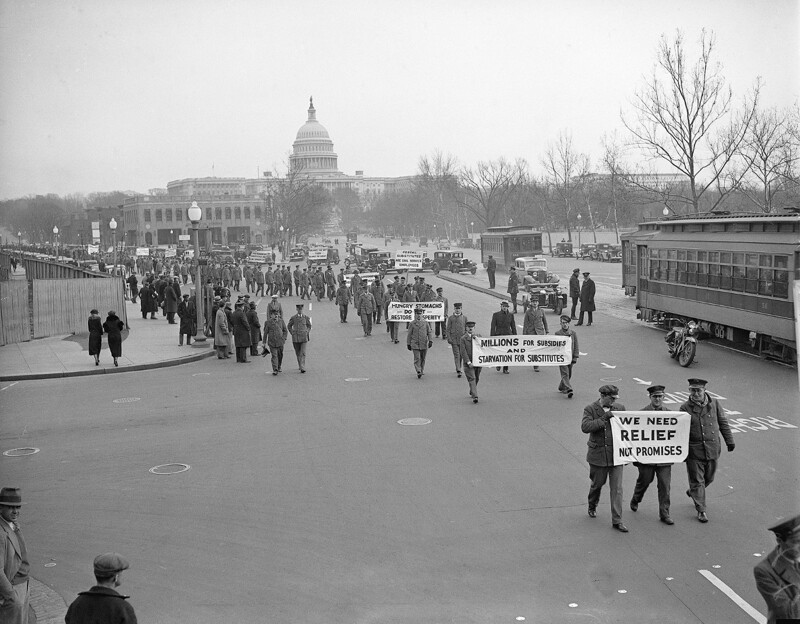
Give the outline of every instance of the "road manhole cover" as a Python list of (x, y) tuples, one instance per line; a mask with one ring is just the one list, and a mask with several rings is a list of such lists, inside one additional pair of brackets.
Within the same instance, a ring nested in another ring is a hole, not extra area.
[(142, 400), (141, 399), (140, 397), (126, 397), (124, 398), (114, 399), (113, 402), (116, 403), (120, 404), (127, 403), (132, 403), (138, 401)]
[(348, 382), (358, 382), (367, 381), (370, 379), (368, 378), (346, 378), (345, 381)]
[(416, 418), (407, 418), (396, 421), (401, 425), (426, 425), (432, 422), (430, 419), (422, 418), (414, 417)]
[(38, 453), (41, 449), (30, 447), (22, 447), (8, 450), (3, 453), (4, 456), (14, 457), (21, 456), (30, 455)]
[(191, 468), (189, 465), (181, 463), (172, 463), (168, 464), (160, 465), (154, 467), (149, 470), (150, 473), (158, 475), (167, 475), (176, 474), (187, 471)]

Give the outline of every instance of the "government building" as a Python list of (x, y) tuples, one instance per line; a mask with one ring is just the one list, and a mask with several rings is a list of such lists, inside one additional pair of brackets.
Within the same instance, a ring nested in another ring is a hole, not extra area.
[[(116, 218), (121, 221), (120, 238), (129, 246), (159, 246), (176, 245), (181, 235), (191, 234), (192, 228), (186, 211), (195, 200), (204, 212), (200, 226), (201, 242), (231, 245), (243, 243), (272, 244), (280, 230), (282, 217), (273, 204), (273, 195), (285, 179), (273, 176), (271, 172), (266, 172), (259, 178), (217, 177), (189, 178), (168, 182), (166, 189), (153, 189), (146, 195), (137, 195), (126, 200)], [(359, 169), (351, 176), (338, 170), (338, 158), (328, 131), (316, 118), (316, 111), (311, 97), (307, 113), (309, 117), (297, 132), (289, 162), (290, 173), (300, 175), (331, 192), (344, 189), (357, 192), (364, 210), (369, 210), (375, 198), (383, 194), (411, 188), (413, 176), (395, 178), (366, 176)], [(332, 227), (339, 222), (335, 205), (329, 223)], [(111, 216), (100, 214), (96, 217), (102, 220)]]

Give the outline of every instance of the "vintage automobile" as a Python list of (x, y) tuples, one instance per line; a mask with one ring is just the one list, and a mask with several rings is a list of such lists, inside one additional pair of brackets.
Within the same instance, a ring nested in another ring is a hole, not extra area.
[(401, 241), (400, 245), (403, 246), (411, 246), (412, 243), (410, 238), (408, 237), (403, 237), (402, 239), (401, 237)]
[(609, 245), (608, 247), (601, 250), (599, 259), (604, 262), (622, 262), (622, 258), (621, 245)]
[(382, 277), (386, 275), (387, 272), (394, 270), (395, 260), (391, 257), (391, 253), (388, 251), (371, 250), (368, 255), (366, 262), (362, 264), (362, 268), (368, 271), (377, 271)]
[(565, 241), (561, 241), (556, 244), (556, 248), (553, 252), (552, 256), (563, 257), (572, 257), (574, 252), (572, 242)]
[(567, 293), (561, 289), (559, 285), (560, 279), (558, 275), (549, 271), (547, 267), (547, 259), (543, 257), (523, 257), (515, 259), (515, 266), (519, 274), (523, 275), (522, 282), (523, 288), (529, 299), (538, 298), (540, 307), (552, 309), (556, 315), (560, 315), (567, 303)]
[(420, 237), (419, 238), (419, 247), (427, 247), (428, 245), (428, 238), (423, 236), (422, 236)]
[(579, 250), (575, 254), (576, 258), (581, 259), (592, 259), (592, 254), (596, 247), (596, 244), (592, 243), (587, 243), (585, 244), (581, 244)]
[(302, 247), (293, 247), (290, 251), (289, 262), (296, 263), (305, 262), (306, 258), (306, 250)]
[(445, 239), (440, 239), (437, 243), (436, 248), (440, 250), (448, 250), (451, 248), (451, 244), (449, 240)]
[(603, 261), (604, 254), (608, 253), (612, 245), (607, 243), (597, 243), (594, 248), (591, 252), (590, 259), (597, 261)]
[(434, 274), (438, 274), (440, 270), (448, 270), (453, 273), (470, 273), (474, 275), (477, 269), (477, 264), (464, 257), (463, 252), (457, 251), (436, 251), (431, 262), (431, 268)]

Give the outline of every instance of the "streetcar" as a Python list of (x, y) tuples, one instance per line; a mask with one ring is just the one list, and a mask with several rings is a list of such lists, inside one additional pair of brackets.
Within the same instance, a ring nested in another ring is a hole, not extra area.
[(797, 358), (792, 281), (800, 278), (800, 214), (792, 211), (774, 214), (729, 213), (710, 213), (672, 217), (641, 223), (636, 231), (622, 235), (623, 287), (627, 295), (635, 296), (640, 318), (648, 322), (665, 323), (670, 319), (698, 321), (702, 330), (719, 339), (749, 347), (763, 357), (796, 365)]
[(489, 228), (481, 234), (480, 244), (481, 248), (481, 262), (486, 268), (490, 254), (496, 261), (498, 269), (508, 271), (510, 267), (514, 266), (516, 258), (520, 257), (537, 256), (543, 254), (542, 241), (542, 233), (528, 226), (497, 226)]

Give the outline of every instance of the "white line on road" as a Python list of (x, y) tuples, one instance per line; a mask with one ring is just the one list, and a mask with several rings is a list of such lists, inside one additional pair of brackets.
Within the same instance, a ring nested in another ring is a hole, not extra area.
[(721, 580), (708, 570), (699, 570), (697, 571), (725, 594), (738, 606), (760, 624), (766, 624), (766, 618), (759, 612), (750, 605)]
[(2, 388), (0, 388), (0, 391), (3, 391), (15, 385), (20, 382), (14, 382), (10, 384), (9, 385)]

